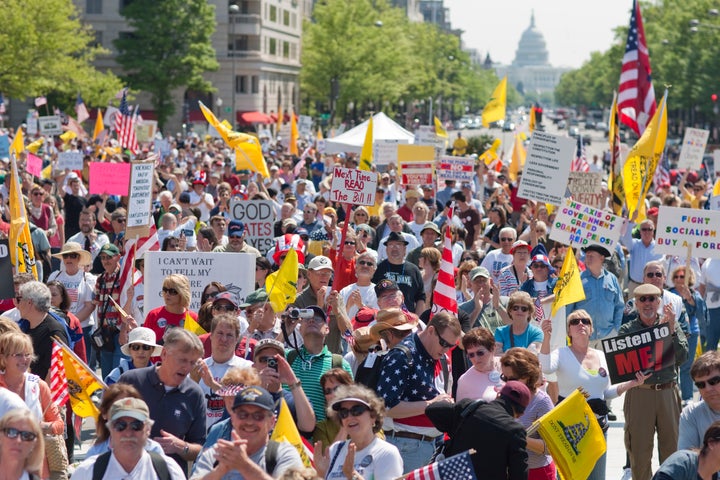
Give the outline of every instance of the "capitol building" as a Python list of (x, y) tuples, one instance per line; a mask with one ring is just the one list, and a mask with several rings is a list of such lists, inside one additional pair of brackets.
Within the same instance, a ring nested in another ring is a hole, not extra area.
[(531, 16), (530, 25), (523, 33), (519, 42), (515, 57), (511, 65), (494, 65), (498, 78), (508, 75), (508, 82), (516, 88), (521, 94), (553, 92), (562, 74), (573, 69), (562, 67), (554, 67), (550, 65), (544, 35), (536, 28), (534, 12)]

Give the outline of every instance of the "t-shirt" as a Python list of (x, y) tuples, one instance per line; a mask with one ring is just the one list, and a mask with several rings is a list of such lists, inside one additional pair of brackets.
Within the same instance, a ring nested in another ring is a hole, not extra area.
[(504, 352), (513, 347), (517, 347), (528, 348), (533, 342), (541, 343), (543, 340), (543, 333), (541, 329), (529, 323), (527, 329), (520, 335), (513, 335), (513, 343), (510, 339), (510, 334), (512, 325), (506, 325), (497, 329), (495, 332), (495, 341), (503, 344), (503, 352)]
[(476, 399), (482, 399), (489, 402), (497, 398), (497, 394), (503, 383), (500, 378), (500, 372), (496, 370), (488, 372), (481, 372), (471, 366), (458, 380), (458, 386), (456, 394), (456, 402), (465, 398)]
[(31, 372), (37, 375), (42, 379), (46, 378), (50, 368), (54, 335), (58, 337), (67, 345), (69, 342), (66, 333), (65, 327), (62, 325), (50, 315), (46, 315), (42, 322), (34, 329), (30, 329), (26, 332), (31, 338), (36, 359), (30, 366)]
[[(70, 275), (64, 271), (55, 271), (49, 276), (48, 281), (56, 280), (64, 285), (70, 298), (71, 302), (69, 313), (77, 314), (84, 306), (86, 302), (92, 302), (93, 298), (93, 292), (95, 288), (96, 278), (95, 276), (80, 269), (76, 274)], [(95, 324), (95, 316), (93, 312), (86, 320), (81, 322), (84, 329)]]
[[(215, 394), (201, 378), (198, 383), (205, 396), (207, 413), (207, 429), (221, 419), (225, 410), (225, 404), (223, 398)], [(236, 356), (232, 356), (230, 360), (224, 363), (218, 363), (211, 357), (204, 360), (208, 367), (215, 381), (219, 382), (228, 370), (229, 368), (233, 367), (250, 368), (254, 364), (250, 361)]]
[[(158, 478), (155, 472), (149, 453), (144, 452), (138, 463), (131, 472), (127, 472), (120, 464), (114, 455), (111, 455), (106, 472), (103, 478), (134, 478), (153, 479)], [(76, 468), (72, 476), (73, 480), (91, 480), (93, 476), (94, 467), (97, 460), (97, 456), (88, 458)], [(169, 457), (163, 455), (167, 465), (171, 480), (182, 480), (186, 477), (178, 465)]]
[(143, 326), (154, 331), (158, 342), (161, 342), (165, 332), (168, 327), (178, 327), (183, 325), (186, 313), (190, 315), (193, 319), (197, 321), (197, 314), (187, 309), (185, 313), (177, 314), (169, 312), (164, 306), (151, 310), (147, 315)]
[[(349, 297), (354, 290), (359, 290), (363, 304), (368, 307), (377, 310), (379, 309), (377, 302), (377, 297), (374, 288), (376, 284), (372, 283), (368, 286), (358, 286), (356, 282), (341, 289), (339, 293), (342, 297), (344, 303), (347, 304)], [(347, 316), (352, 319), (358, 313), (358, 307), (354, 305), (352, 307), (346, 308)]]
[(427, 300), (423, 288), (423, 281), (422, 276), (418, 267), (408, 262), (404, 262), (399, 265), (392, 264), (387, 260), (380, 262), (374, 275), (372, 281), (376, 284), (381, 280), (385, 278), (395, 281), (402, 292), (404, 296), (404, 301), (405, 305), (409, 311), (415, 312), (417, 302)]
[(201, 201), (201, 202), (197, 207), (200, 211), (201, 215), (199, 221), (206, 222), (210, 219), (210, 209), (213, 207), (208, 207), (206, 201), (213, 205), (214, 201), (212, 195), (208, 193), (203, 192), (200, 196), (194, 190), (189, 192), (190, 196), (190, 204), (193, 205)]
[(476, 228), (480, 227), (480, 217), (477, 211), (470, 208), (462, 212), (456, 211), (455, 215), (459, 218), (467, 232), (465, 239), (466, 245), (472, 245), (475, 239), (476, 232)]
[(513, 255), (503, 253), (501, 249), (494, 249), (487, 253), (481, 264), (484, 267), (491, 273), (493, 281), (498, 283), (500, 271), (506, 266), (510, 265), (513, 259)]
[[(272, 478), (280, 478), (285, 471), (293, 467), (302, 467), (303, 463), (297, 450), (290, 444), (286, 442), (279, 442), (276, 457), (276, 465), (274, 471), (269, 473)], [(198, 480), (202, 479), (213, 470), (215, 461), (215, 455), (216, 449), (214, 447), (206, 450), (200, 454), (195, 464), (190, 480)], [(265, 458), (266, 447), (264, 447), (248, 457), (264, 471), (266, 467)], [(243, 480), (245, 479), (237, 470), (232, 470), (222, 477), (223, 480)]]
[[(375, 437), (371, 443), (361, 450), (356, 450), (354, 468), (363, 478), (380, 480), (397, 478), (403, 475), (403, 461), (397, 447), (381, 439)], [(335, 442), (330, 448), (330, 459), (336, 459), (324, 478), (327, 480), (338, 480), (346, 478), (343, 468), (348, 449), (349, 441)]]

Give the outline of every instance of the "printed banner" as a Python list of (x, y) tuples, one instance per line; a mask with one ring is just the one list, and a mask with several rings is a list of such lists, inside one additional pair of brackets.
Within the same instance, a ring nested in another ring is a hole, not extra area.
[(464, 157), (442, 156), (437, 163), (437, 178), (438, 184), (442, 184), (445, 180), (454, 180), (458, 182), (473, 182), (474, 176), (475, 159), (471, 157)]
[(659, 324), (648, 328), (623, 335), (602, 340), (602, 347), (607, 361), (611, 383), (614, 384), (635, 379), (636, 372), (641, 371), (646, 374), (659, 371), (675, 364), (674, 348), (669, 326), (665, 324)]
[(580, 247), (593, 244), (601, 245), (612, 252), (620, 236), (623, 219), (611, 213), (566, 198), (562, 206), (558, 210), (550, 230), (550, 238), (564, 244)]
[(434, 184), (433, 178), (433, 174), (435, 162), (435, 150), (432, 146), (416, 145), (398, 145), (398, 164), (401, 176), (401, 184), (406, 185), (413, 185)]
[(91, 162), (89, 165), (89, 194), (105, 194), (127, 196), (129, 191), (130, 177), (130, 163)]
[(348, 204), (370, 206), (374, 205), (377, 186), (377, 173), (355, 169), (351, 169), (334, 166), (331, 191), (330, 197), (331, 201)]
[(249, 201), (233, 198), (230, 205), (230, 212), (232, 218), (243, 222), (245, 227), (245, 242), (259, 250), (263, 255), (274, 246), (273, 228), (275, 220), (275, 213), (274, 202), (267, 200), (249, 200)]
[(700, 258), (720, 258), (720, 239), (718, 230), (720, 226), (720, 212), (712, 210), (706, 210), (661, 206), (659, 210), (655, 249), (656, 253), (663, 253), (671, 255), (678, 255), (684, 258), (688, 253), (688, 248), (692, 249), (691, 255)]
[(562, 205), (567, 187), (570, 165), (576, 149), (576, 141), (572, 138), (535, 131), (528, 146), (526, 160), (518, 193), (518, 197), (559, 206)]

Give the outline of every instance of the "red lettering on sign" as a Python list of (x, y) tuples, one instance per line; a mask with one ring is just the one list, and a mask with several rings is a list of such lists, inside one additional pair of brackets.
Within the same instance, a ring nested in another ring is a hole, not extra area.
[(628, 373), (636, 372), (640, 370), (640, 364), (638, 356), (636, 351), (630, 351), (626, 353), (620, 353), (615, 356), (615, 360), (617, 369), (619, 375), (624, 375)]

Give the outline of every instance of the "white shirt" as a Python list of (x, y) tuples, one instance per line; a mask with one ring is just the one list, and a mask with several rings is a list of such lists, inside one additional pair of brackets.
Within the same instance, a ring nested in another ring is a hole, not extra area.
[(204, 222), (208, 221), (210, 216), (209, 214), (212, 207), (208, 207), (207, 202), (214, 206), (214, 201), (212, 195), (204, 192), (199, 196), (194, 190), (189, 192), (190, 194), (190, 203), (194, 205), (200, 201), (200, 204), (196, 206), (200, 211), (201, 215), (200, 220)]
[[(380, 308), (377, 304), (377, 297), (374, 290), (375, 284), (371, 282), (369, 286), (359, 286), (355, 283), (349, 285), (340, 290), (339, 294), (343, 297), (343, 301), (347, 306), (347, 302), (351, 293), (356, 290), (360, 291), (361, 298), (364, 305), (377, 310)], [(346, 311), (349, 319), (353, 319), (359, 310), (357, 306), (353, 305), (352, 307), (346, 308)]]
[[(397, 448), (394, 445), (375, 437), (368, 446), (361, 450), (356, 451), (354, 468), (365, 479), (375, 478), (379, 480), (384, 479), (393, 479), (402, 476), (403, 468), (403, 461)], [(325, 476), (325, 480), (338, 480), (347, 478), (342, 470), (347, 453), (349, 441), (334, 443), (330, 449), (330, 458), (336, 458), (332, 468)], [(336, 455), (338, 448), (342, 448), (337, 456)]]
[(504, 254), (501, 249), (497, 248), (489, 251), (483, 260), (481, 266), (486, 268), (492, 275), (493, 282), (497, 282), (500, 270), (506, 266), (511, 264), (513, 258), (512, 254)]
[[(56, 280), (64, 285), (71, 300), (70, 313), (76, 314), (85, 307), (86, 302), (92, 302), (94, 289), (96, 282), (96, 276), (79, 269), (76, 274), (70, 275), (64, 271), (56, 271), (50, 274), (48, 281)], [(95, 316), (93, 312), (88, 318), (81, 322), (83, 328), (95, 325)]]
[[(208, 429), (221, 419), (225, 409), (225, 405), (222, 397), (216, 395), (204, 381), (205, 380), (201, 379), (198, 383), (200, 387), (205, 395), (207, 412), (206, 421), (206, 428)], [(232, 367), (250, 368), (253, 364), (253, 362), (234, 355), (227, 362), (221, 363), (216, 362), (212, 357), (206, 358), (204, 361), (207, 365), (215, 381), (219, 382), (228, 370)]]
[[(91, 243), (90, 248), (90, 253), (94, 262), (101, 249), (104, 245), (110, 243), (108, 238), (106, 234), (98, 232), (95, 240)], [(81, 245), (82, 249), (85, 245), (86, 236), (83, 232), (79, 232), (71, 237), (66, 242), (75, 242)]]
[[(408, 243), (406, 247), (406, 252), (409, 252), (420, 246), (420, 243), (415, 235), (404, 232), (399, 232), (402, 236)], [(380, 243), (377, 250), (378, 256), (378, 263), (388, 258), (386, 250), (385, 239), (383, 239)]]
[[(130, 472), (125, 471), (113, 454), (111, 454), (106, 472), (102, 478), (109, 480), (160, 480), (153, 467), (151, 458), (148, 452), (143, 449), (143, 454), (139, 461)], [(98, 456), (93, 456), (82, 462), (75, 470), (72, 476), (72, 480), (92, 480), (93, 476), (93, 469)], [(171, 479), (176, 480), (185, 480), (185, 476), (177, 463), (171, 457), (163, 456), (167, 464)]]

